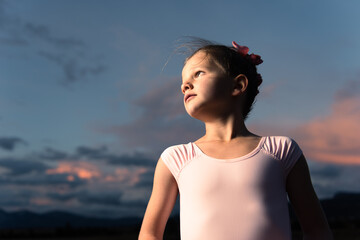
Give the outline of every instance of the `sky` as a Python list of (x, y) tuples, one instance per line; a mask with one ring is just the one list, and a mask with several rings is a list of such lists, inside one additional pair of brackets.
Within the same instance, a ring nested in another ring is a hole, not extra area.
[[(307, 159), (315, 189), (320, 199), (329, 198), (342, 191), (360, 192), (360, 125), (360, 31), (358, 27), (360, 3), (354, 0), (342, 1), (329, 0), (311, 1), (276, 0), (272, 1), (188, 1), (34, 0), (0, 1), (0, 209), (11, 211), (26, 209), (40, 213), (53, 210), (63, 210), (90, 216), (109, 217), (143, 216), (151, 193), (154, 170), (158, 159), (163, 150), (169, 146), (194, 141), (204, 133), (203, 124), (187, 115), (184, 109), (180, 90), (182, 65), (185, 56), (173, 53), (183, 38), (192, 35), (228, 45), (233, 41), (249, 47), (250, 51), (260, 55), (264, 61), (258, 68), (264, 79), (255, 106), (246, 123), (250, 130), (260, 135), (286, 135), (297, 141)], [(173, 214), (179, 210), (177, 201)]]

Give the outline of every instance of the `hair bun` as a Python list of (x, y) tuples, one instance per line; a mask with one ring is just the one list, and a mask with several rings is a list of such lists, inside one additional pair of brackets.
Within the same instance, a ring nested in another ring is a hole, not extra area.
[(261, 74), (257, 74), (256, 77), (257, 82), (257, 86), (260, 86), (262, 83), (263, 82)]

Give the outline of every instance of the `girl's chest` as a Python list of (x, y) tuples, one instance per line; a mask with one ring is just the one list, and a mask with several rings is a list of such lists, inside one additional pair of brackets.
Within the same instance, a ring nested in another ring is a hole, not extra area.
[(246, 192), (259, 193), (267, 195), (267, 192), (275, 187), (279, 188), (283, 188), (284, 185), (283, 170), (280, 162), (267, 154), (261, 153), (247, 159), (228, 161), (230, 162), (221, 161), (208, 157), (202, 157), (195, 159), (182, 170), (179, 177), (179, 186), (180, 194), (191, 196), (213, 196), (214, 193), (223, 194)]

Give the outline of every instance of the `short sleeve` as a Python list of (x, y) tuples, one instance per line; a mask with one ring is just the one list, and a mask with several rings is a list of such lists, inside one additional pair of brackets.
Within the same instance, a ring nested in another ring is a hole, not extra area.
[(278, 137), (270, 137), (268, 142), (267, 145), (268, 151), (272, 153), (277, 159), (281, 161), (284, 170), (284, 174), (285, 178), (286, 178), (290, 171), (302, 154), (302, 151), (297, 143), (292, 139), (288, 137), (276, 136)]
[(160, 155), (162, 160), (171, 172), (176, 180), (177, 181), (181, 170), (189, 160), (193, 158), (194, 154), (194, 150), (191, 148), (191, 144), (180, 144), (182, 145), (177, 145), (169, 147), (163, 151), (164, 152)]

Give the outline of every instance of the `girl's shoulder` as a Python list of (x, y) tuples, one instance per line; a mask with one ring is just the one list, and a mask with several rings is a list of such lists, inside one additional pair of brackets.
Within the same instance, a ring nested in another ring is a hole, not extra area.
[(168, 155), (179, 158), (180, 157), (184, 158), (188, 158), (194, 156), (195, 152), (195, 150), (192, 143), (190, 142), (186, 144), (183, 144), (173, 145), (166, 148), (161, 155), (161, 156)]
[(285, 176), (286, 176), (297, 161), (301, 156), (302, 155), (302, 151), (298, 144), (297, 145), (296, 141), (289, 137), (285, 136), (266, 136), (268, 137), (264, 137), (264, 142), (262, 147), (264, 151), (273, 156), (273, 157), (281, 162), (284, 168), (285, 172)]
[(285, 136), (266, 136), (262, 138), (264, 138), (264, 142), (263, 147), (264, 149), (271, 153), (275, 153), (280, 154), (284, 152), (284, 151), (288, 151), (292, 149), (300, 149), (298, 143), (297, 145), (296, 141), (289, 137)]
[(161, 157), (162, 161), (165, 163), (176, 179), (177, 179), (180, 172), (184, 166), (196, 156), (195, 148), (194, 147), (192, 143), (190, 142), (191, 143), (174, 145), (167, 148), (162, 152)]
[(277, 146), (285, 144), (291, 144), (293, 142), (297, 143), (293, 140), (293, 139), (287, 136), (264, 136), (265, 140), (266, 143), (272, 145)]

